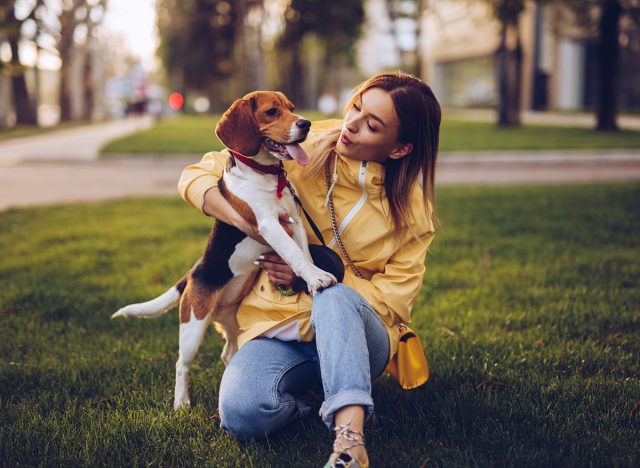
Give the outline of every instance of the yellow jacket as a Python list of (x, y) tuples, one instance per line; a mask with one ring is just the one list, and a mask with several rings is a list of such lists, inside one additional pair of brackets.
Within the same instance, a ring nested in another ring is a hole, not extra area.
[[(346, 251), (366, 279), (359, 279), (346, 264), (343, 283), (355, 289), (370, 303), (386, 324), (390, 340), (390, 358), (396, 353), (399, 333), (398, 324), (410, 322), (410, 312), (423, 282), (425, 256), (434, 234), (434, 227), (423, 207), (422, 191), (418, 186), (413, 192), (412, 206), (416, 223), (412, 234), (408, 228), (403, 229), (400, 242), (396, 242), (382, 183), (384, 166), (374, 162), (363, 163), (337, 155), (338, 182), (333, 191), (336, 218)], [(284, 297), (271, 284), (263, 271), (251, 291), (243, 300), (238, 310), (238, 322), (240, 327), (239, 346), (262, 334), (297, 320), (302, 341), (311, 341), (315, 336), (310, 322), (311, 298), (306, 292)], [(303, 205), (319, 228), (327, 244), (340, 254), (334, 238), (328, 208), (323, 207), (327, 191), (324, 177), (309, 178), (295, 161), (284, 162), (288, 178), (296, 189)], [(227, 150), (205, 154), (199, 163), (185, 168), (179, 182), (180, 193), (186, 202), (202, 211), (203, 196), (208, 189), (217, 185), (230, 154)], [(308, 153), (310, 144), (316, 137), (313, 130), (334, 128), (341, 122), (334, 120), (314, 123), (308, 139), (303, 145)], [(310, 244), (320, 244), (303, 215)]]

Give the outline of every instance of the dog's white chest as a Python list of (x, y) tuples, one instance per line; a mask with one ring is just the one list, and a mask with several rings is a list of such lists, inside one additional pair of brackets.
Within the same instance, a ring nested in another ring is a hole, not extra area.
[(226, 186), (232, 194), (245, 202), (250, 206), (258, 220), (264, 217), (276, 217), (280, 214), (285, 212), (297, 219), (297, 210), (295, 202), (291, 193), (287, 186), (284, 188), (280, 197), (277, 196), (278, 178), (276, 175), (258, 173), (253, 171), (244, 171), (234, 166), (230, 171), (225, 171), (223, 178)]

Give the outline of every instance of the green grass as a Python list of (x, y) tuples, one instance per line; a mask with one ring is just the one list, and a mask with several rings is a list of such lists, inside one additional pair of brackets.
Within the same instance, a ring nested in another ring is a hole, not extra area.
[[(603, 133), (584, 128), (551, 127), (530, 125), (517, 128), (499, 128), (493, 123), (444, 120), (441, 131), (441, 151), (534, 150), (640, 148), (640, 132), (627, 130), (613, 133)], [(218, 116), (181, 116), (164, 120), (154, 127), (124, 138), (113, 141), (102, 149), (103, 154), (152, 154), (156, 155), (187, 154), (203, 154), (209, 151), (222, 149), (222, 145), (215, 136), (214, 131)], [(318, 114), (304, 113), (309, 119), (316, 120), (325, 118)]]
[(640, 132), (636, 131), (624, 130), (617, 132), (598, 132), (589, 128), (558, 127), (531, 125), (526, 125), (516, 128), (501, 128), (492, 123), (449, 120), (444, 120), (441, 129), (441, 151), (475, 151), (508, 150), (602, 149), (629, 148), (640, 148)]
[[(155, 155), (188, 154), (203, 154), (210, 151), (220, 150), (224, 147), (217, 138), (214, 131), (220, 116), (216, 115), (203, 116), (187, 115), (166, 118), (151, 128), (111, 142), (102, 148), (102, 153), (106, 155), (113, 154), (151, 154)], [(303, 112), (308, 119), (319, 120), (328, 118), (312, 112)]]
[[(428, 459), (433, 466), (637, 466), (640, 461), (640, 245), (640, 184), (491, 188), (445, 188), (438, 193), (443, 226), (432, 246), (424, 286), (412, 314), (431, 365), (431, 381), (415, 391), (403, 391), (385, 376), (374, 383), (377, 419), (365, 429), (373, 466), (419, 466)], [(176, 312), (155, 320), (109, 320), (110, 314), (120, 306), (157, 295), (181, 275), (201, 253), (211, 222), (177, 199), (157, 198), (8, 211), (0, 215), (0, 465), (127, 465), (321, 466), (328, 454), (332, 437), (313, 414), (268, 441), (241, 446), (220, 429), (216, 414), (218, 387), (223, 367), (218, 357), (222, 346), (213, 331), (208, 334), (192, 374), (192, 410), (175, 413), (171, 408), (177, 344)]]

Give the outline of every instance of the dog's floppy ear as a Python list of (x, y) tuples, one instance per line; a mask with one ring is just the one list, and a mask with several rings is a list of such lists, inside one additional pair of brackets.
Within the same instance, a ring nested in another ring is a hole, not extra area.
[(216, 127), (215, 132), (217, 136), (226, 147), (243, 155), (250, 156), (257, 154), (260, 149), (261, 140), (261, 136), (259, 128), (254, 116), (255, 98), (248, 99), (239, 99), (223, 114)]

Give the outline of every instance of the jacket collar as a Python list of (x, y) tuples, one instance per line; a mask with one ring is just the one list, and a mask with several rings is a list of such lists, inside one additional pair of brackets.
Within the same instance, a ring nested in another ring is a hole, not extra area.
[[(376, 162), (368, 161), (365, 174), (365, 180), (364, 185), (367, 191), (375, 193), (379, 192), (383, 189), (384, 165)], [(361, 169), (362, 167), (362, 161), (350, 159), (338, 153), (338, 166), (342, 176), (346, 176), (348, 180), (354, 187), (358, 187)]]

